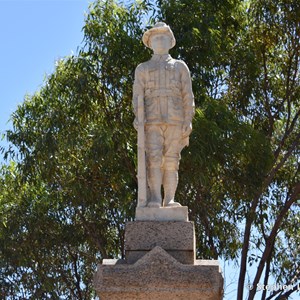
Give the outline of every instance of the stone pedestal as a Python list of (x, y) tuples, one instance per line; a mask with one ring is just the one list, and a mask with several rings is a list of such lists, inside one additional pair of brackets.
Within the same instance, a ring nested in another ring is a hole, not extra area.
[(222, 299), (223, 281), (219, 266), (216, 261), (201, 261), (193, 265), (188, 265), (180, 263), (165, 251), (161, 247), (157, 246), (140, 259), (135, 264), (127, 264), (126, 262), (118, 260), (104, 260), (102, 265), (99, 265), (94, 280), (95, 288), (101, 300), (218, 300)]
[(223, 279), (218, 262), (214, 260), (195, 260), (195, 235), (193, 222), (183, 221), (155, 221), (143, 221), (127, 222), (125, 230), (125, 260), (103, 260), (103, 263), (98, 265), (98, 268), (94, 278), (94, 286), (101, 300), (199, 300), (221, 300), (223, 292)]
[(170, 255), (183, 264), (194, 264), (195, 258), (195, 239), (194, 224), (191, 222), (184, 222), (168, 221), (164, 222), (154, 221), (138, 221), (134, 222), (127, 222), (125, 230), (125, 252), (127, 263), (134, 263), (139, 259), (143, 257), (147, 252), (151, 251), (154, 247), (158, 246), (165, 250)]

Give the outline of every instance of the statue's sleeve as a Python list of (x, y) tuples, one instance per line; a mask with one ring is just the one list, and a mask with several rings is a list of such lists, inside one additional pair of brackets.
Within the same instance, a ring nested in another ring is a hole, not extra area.
[(190, 72), (186, 64), (182, 61), (181, 62), (180, 66), (181, 70), (181, 81), (182, 91), (183, 105), (185, 118), (185, 122), (192, 122), (192, 119), (195, 113), (195, 108), (194, 97), (192, 89), (192, 84), (191, 79)]
[(135, 73), (133, 88), (133, 100), (132, 98), (133, 106), (133, 110), (136, 117), (137, 115), (137, 110), (138, 100), (138, 96), (143, 96), (144, 98), (145, 82), (145, 73), (144, 69), (143, 64), (141, 64), (136, 68)]

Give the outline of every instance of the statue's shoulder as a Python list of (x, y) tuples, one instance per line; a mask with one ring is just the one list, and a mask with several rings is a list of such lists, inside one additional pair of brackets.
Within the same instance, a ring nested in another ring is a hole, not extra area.
[(186, 63), (182, 60), (174, 59), (174, 63), (177, 68), (183, 71), (189, 71), (189, 69)]
[(180, 67), (186, 67), (187, 66), (185, 62), (183, 60), (177, 59), (173, 59), (175, 64)]
[(151, 63), (151, 60), (149, 60), (145, 62), (139, 64), (136, 68), (137, 71), (143, 71), (147, 69)]

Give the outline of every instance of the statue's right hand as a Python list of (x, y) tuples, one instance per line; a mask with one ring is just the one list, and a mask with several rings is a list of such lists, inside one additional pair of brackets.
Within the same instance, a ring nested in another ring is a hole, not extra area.
[(133, 122), (133, 125), (136, 131), (138, 131), (138, 120), (136, 116)]

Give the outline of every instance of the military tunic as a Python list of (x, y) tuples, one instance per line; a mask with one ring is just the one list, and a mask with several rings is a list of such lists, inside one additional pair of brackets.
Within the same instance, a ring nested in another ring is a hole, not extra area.
[(183, 126), (190, 124), (194, 115), (194, 99), (189, 69), (183, 61), (174, 59), (169, 54), (163, 55), (154, 54), (150, 60), (139, 65), (135, 71), (135, 79), (133, 89), (133, 105), (135, 114), (137, 117), (137, 100), (140, 95), (144, 97), (145, 117), (146, 151), (148, 164), (149, 168), (162, 168), (168, 170), (178, 170), (181, 149), (188, 144), (188, 136), (183, 136)]

